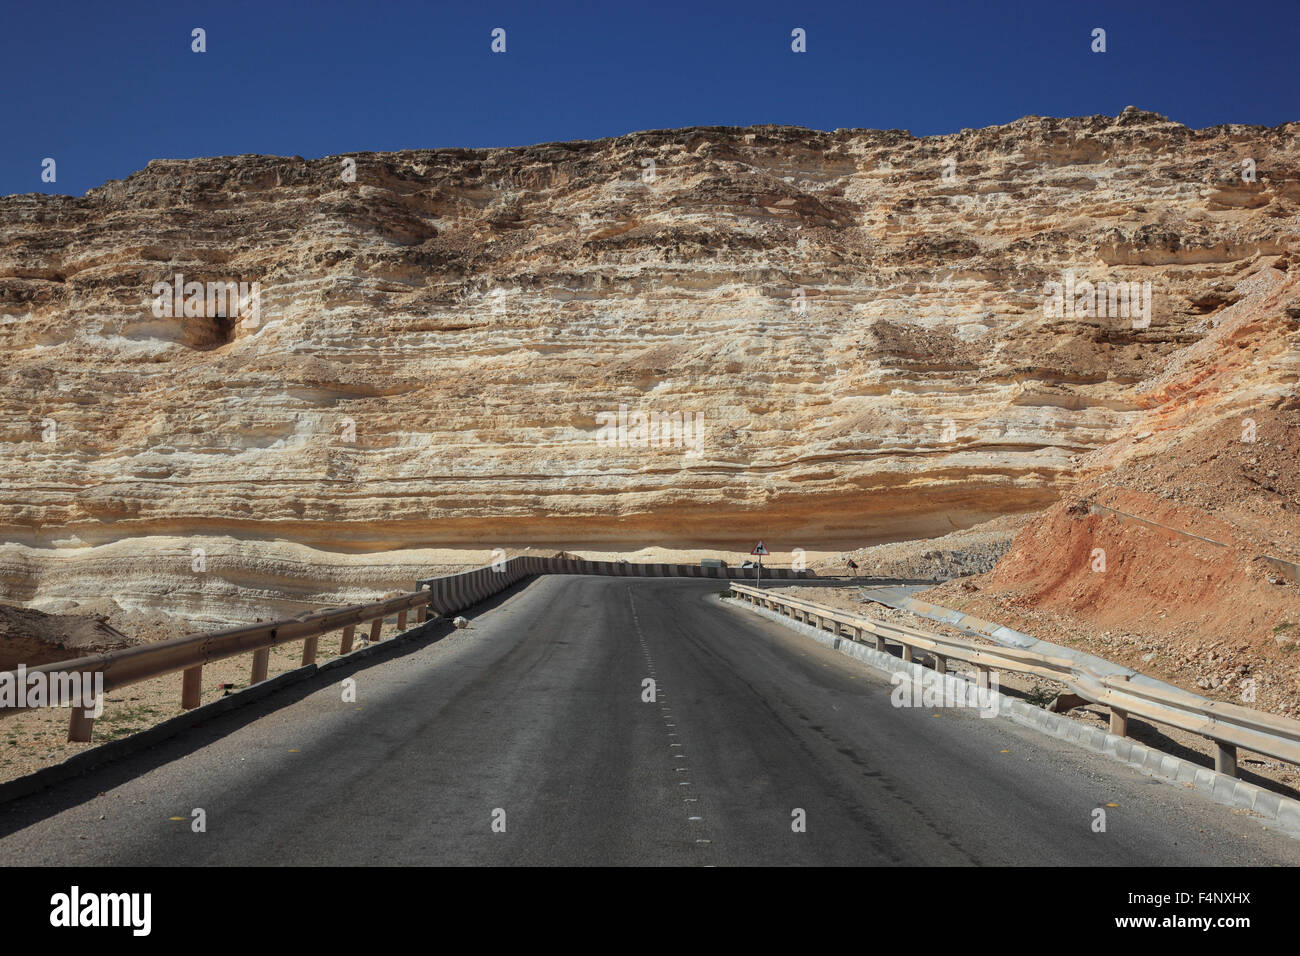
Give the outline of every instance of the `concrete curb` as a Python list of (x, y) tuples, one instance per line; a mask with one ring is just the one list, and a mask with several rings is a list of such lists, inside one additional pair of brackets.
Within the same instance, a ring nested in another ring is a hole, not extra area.
[(283, 688), (302, 682), (322, 672), (363, 661), (421, 636), (440, 619), (432, 618), (424, 623), (385, 640), (362, 646), (342, 656), (333, 658), (323, 663), (302, 666), (170, 718), (152, 727), (77, 753), (59, 763), (0, 785), (0, 805), (87, 773), (91, 770), (131, 754), (148, 749), (197, 725), (258, 701)]
[[(1300, 838), (1300, 801), (1287, 797), (1154, 749), (1129, 738), (1119, 737), (1100, 729), (1084, 725), (1063, 714), (1056, 714), (998, 693), (998, 714), (1026, 727), (1121, 762), (1147, 775), (1175, 784), (1190, 786), (1218, 804), (1256, 813), (1290, 836)], [(911, 677), (938, 673), (919, 664), (906, 662), (868, 646), (782, 615), (774, 611), (732, 598), (727, 602), (770, 619), (885, 673)], [(965, 691), (972, 686), (970, 682), (950, 673), (957, 686)]]

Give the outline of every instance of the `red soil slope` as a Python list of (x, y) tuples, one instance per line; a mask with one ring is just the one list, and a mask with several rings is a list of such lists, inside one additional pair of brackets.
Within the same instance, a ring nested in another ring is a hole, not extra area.
[[(1202, 341), (1176, 354), (1163, 375), (1137, 385), (1135, 399), (1144, 409), (1126, 438), (1080, 462), (1081, 477), (1075, 493), (1030, 521), (992, 572), (930, 591), (929, 599), (997, 620), (1045, 639), (1078, 646), (1197, 691), (1285, 713), (1300, 713), (1300, 584), (1265, 556), (1300, 564), (1300, 399), (1295, 392), (1300, 363), (1300, 280), (1277, 269), (1265, 269), (1238, 284), (1236, 302), (1209, 320), (1216, 326)], [(1090, 513), (1094, 505), (1126, 512), (1168, 529), (1105, 513)]]

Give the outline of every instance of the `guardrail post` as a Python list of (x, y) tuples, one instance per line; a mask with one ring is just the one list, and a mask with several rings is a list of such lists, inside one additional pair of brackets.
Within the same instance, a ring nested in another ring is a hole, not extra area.
[(68, 742), (91, 742), (95, 718), (85, 716), (85, 709), (82, 705), (71, 708), (71, 712), (68, 735)]
[(875, 640), (875, 649), (882, 652), (887, 652), (887, 645), (884, 636), (878, 633), (874, 634)]
[(348, 625), (343, 631), (341, 639), (340, 651), (340, 655), (344, 655), (350, 653), (353, 647), (355, 631), (355, 625)]
[(947, 674), (947, 663), (946, 658), (937, 654), (933, 655), (934, 669), (937, 673), (943, 674)]
[(861, 643), (863, 639), (863, 628), (850, 626), (850, 633), (852, 640), (856, 643)]
[(1119, 708), (1111, 707), (1109, 726), (1109, 732), (1113, 735), (1123, 737), (1127, 737), (1127, 726), (1128, 716), (1127, 712)]
[(253, 654), (252, 667), (250, 681), (250, 685), (258, 683), (267, 679), (269, 667), (269, 663), (270, 647), (255, 650)]
[(905, 662), (913, 662), (913, 648), (910, 644), (904, 643), (902, 646), (902, 660)]
[(1238, 776), (1237, 759), (1237, 749), (1235, 745), (1227, 744), (1216, 740), (1215, 765), (1216, 772), (1233, 777)]
[(987, 666), (976, 664), (977, 672), (977, 686), (981, 689), (989, 689), (989, 669)]
[(428, 605), (420, 605), (417, 616), (417, 624), (424, 624), (427, 620)]
[(383, 618), (376, 618), (372, 623), (369, 638), (370, 642), (379, 642), (383, 624)]
[(397, 624), (397, 628), (399, 633), (406, 630), (407, 612), (403, 610), (398, 613)]
[(318, 651), (319, 636), (314, 636), (305, 639), (304, 643), (302, 659), (302, 666), (307, 666), (315, 663)]
[(181, 705), (183, 709), (188, 710), (194, 709), (199, 706), (201, 699), (202, 675), (203, 665), (184, 669), (182, 684), (182, 698)]

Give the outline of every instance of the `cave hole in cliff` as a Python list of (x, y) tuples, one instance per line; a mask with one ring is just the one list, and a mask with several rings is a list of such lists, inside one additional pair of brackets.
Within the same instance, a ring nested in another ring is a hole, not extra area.
[(236, 336), (236, 324), (240, 320), (236, 317), (227, 317), (222, 313), (203, 319), (205, 326), (195, 347), (199, 350), (207, 351), (220, 348), (232, 342)]

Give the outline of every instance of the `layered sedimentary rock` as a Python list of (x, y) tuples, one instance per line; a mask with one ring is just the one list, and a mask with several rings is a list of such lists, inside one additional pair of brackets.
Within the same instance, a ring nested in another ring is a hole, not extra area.
[[(903, 131), (699, 128), (509, 149), (412, 151), (311, 159), (252, 156), (161, 162), (79, 198), (28, 195), (0, 198), (0, 541), (0, 599), (39, 602), (61, 561), (105, 547), (189, 563), (187, 541), (233, 540), (252, 566), (298, 547), (357, 554), (404, 548), (723, 546), (831, 547), (943, 533), (1003, 514), (1044, 507), (1077, 479), (1077, 459), (1125, 433), (1142, 413), (1133, 387), (1204, 336), (1244, 275), (1286, 261), (1298, 238), (1300, 124), (1194, 130), (1132, 108), (1117, 117), (1027, 118), (1005, 126), (921, 139)], [(1045, 287), (1068, 283), (1150, 284), (1151, 314), (1088, 314), (1076, 301), (1045, 315)], [(159, 306), (158, 285), (182, 282), (258, 284), (255, 322), (229, 302), (188, 316)], [(637, 415), (668, 422), (651, 436)]]
[(1170, 358), (1162, 372), (1132, 388), (1143, 410), (1125, 433), (1080, 461), (1080, 479), (1061, 501), (1030, 519), (993, 572), (941, 586), (929, 596), (938, 603), (971, 611), (1057, 642), (1064, 641), (1202, 693), (1291, 715), (1300, 713), (1300, 475), (1300, 272), (1261, 269), (1229, 288), (1233, 302), (1205, 321), (1202, 337)]

